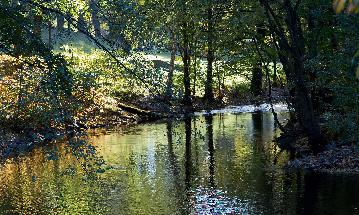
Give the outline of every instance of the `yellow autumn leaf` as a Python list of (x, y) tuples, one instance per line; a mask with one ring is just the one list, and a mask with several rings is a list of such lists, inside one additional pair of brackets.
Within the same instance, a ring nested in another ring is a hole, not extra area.
[(346, 11), (349, 13), (359, 13), (359, 0), (334, 0), (333, 3), (333, 7), (336, 13), (340, 13), (341, 12), (346, 8)]
[(341, 13), (339, 12), (343, 11), (344, 8), (346, 3), (346, 0), (335, 0), (333, 4), (334, 8), (336, 12), (337, 13)]

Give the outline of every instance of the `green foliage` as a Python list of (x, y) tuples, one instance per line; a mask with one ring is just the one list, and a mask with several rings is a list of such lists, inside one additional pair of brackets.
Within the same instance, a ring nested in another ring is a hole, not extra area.
[[(22, 10), (26, 11), (26, 7), (21, 7), (13, 8), (5, 4), (1, 4), (0, 9), (0, 15), (2, 18), (0, 24), (2, 29), (0, 35), (0, 47), (3, 54), (0, 57), (0, 89), (1, 87), (0, 96), (1, 100), (0, 109), (0, 113), (1, 125), (19, 132), (28, 131), (36, 131), (63, 130), (68, 128), (74, 124), (78, 123), (87, 125), (93, 123), (91, 119), (86, 114), (100, 111), (96, 105), (102, 105), (103, 97), (96, 91), (98, 83), (96, 78), (99, 71), (103, 72), (100, 67), (94, 71), (85, 70), (84, 65), (86, 62), (75, 61), (74, 55), (66, 59), (60, 54), (54, 54), (49, 46), (43, 43), (39, 35), (34, 34), (31, 20), (31, 16), (25, 16)], [(91, 68), (97, 68), (94, 64)], [(95, 60), (91, 63), (96, 64)]]
[[(341, 143), (358, 143), (359, 137), (359, 96), (358, 78), (356, 80), (356, 71), (358, 64), (357, 57), (353, 53), (357, 52), (359, 41), (357, 30), (359, 27), (359, 20), (357, 16), (345, 15), (333, 15), (333, 12), (326, 9), (321, 9), (324, 7), (317, 7), (312, 11), (315, 15), (314, 20), (314, 24), (323, 23), (328, 23), (329, 27), (323, 27), (319, 26), (310, 32), (312, 37), (319, 37), (318, 41), (308, 40), (308, 46), (315, 49), (316, 55), (306, 61), (306, 68), (309, 74), (309, 79), (312, 79), (310, 87), (313, 93), (312, 97), (320, 99), (317, 102), (319, 106), (318, 111), (323, 117), (324, 121), (323, 125), (330, 138)], [(332, 22), (335, 18), (335, 23)]]
[[(1, 0), (0, 11), (1, 90), (0, 119), (4, 122), (19, 130), (27, 129), (34, 130), (48, 127), (65, 129), (68, 125), (77, 124), (89, 125), (96, 122), (101, 114), (108, 110), (117, 111), (116, 100), (132, 102), (145, 97), (156, 97), (165, 95), (167, 88), (171, 58), (167, 53), (175, 53), (175, 60), (172, 89), (175, 99), (182, 99), (184, 92), (184, 76), (183, 54), (188, 53), (190, 59), (189, 72), (191, 95), (196, 97), (203, 96), (206, 80), (207, 58), (212, 51), (214, 56), (212, 81), (215, 95), (218, 99), (236, 100), (251, 99), (249, 84), (253, 78), (253, 68), (261, 66), (262, 78), (264, 92), (270, 88), (264, 72), (267, 67), (270, 79), (278, 81), (275, 86), (292, 88), (291, 84), (286, 80), (285, 67), (280, 63), (283, 50), (280, 39), (293, 42), (289, 36), (293, 30), (287, 20), (281, 18), (287, 15), (282, 2), (269, 2), (274, 15), (278, 16), (275, 24), (284, 33), (281, 39), (276, 32), (269, 32), (273, 25), (259, 1), (203, 1), (143, 0), (139, 1), (127, 0), (123, 1), (107, 0), (58, 0), (54, 1), (32, 0), (21, 1), (14, 6), (10, 1)], [(300, 26), (304, 37), (303, 61), (305, 68), (305, 84), (309, 89), (313, 102), (317, 102), (316, 114), (325, 119), (324, 125), (329, 135), (344, 140), (352, 141), (356, 139), (358, 121), (358, 101), (357, 78), (359, 73), (358, 38), (359, 21), (356, 15), (338, 13), (344, 10), (350, 13), (357, 12), (358, 1), (335, 0), (334, 6), (338, 14), (334, 13), (329, 0), (311, 1), (299, 1), (295, 8), (301, 22)], [(43, 24), (52, 25), (57, 17), (68, 21), (69, 26), (66, 33), (45, 29)], [(337, 127), (332, 123), (337, 116), (342, 120)], [(94, 17), (100, 23), (95, 33)], [(48, 45), (40, 35), (48, 37)], [(99, 45), (103, 50), (96, 48), (95, 44)], [(79, 24), (83, 25), (83, 30), (79, 29)], [(210, 18), (209, 11), (214, 12)], [(85, 40), (90, 37), (91, 43)], [(286, 1), (289, 5), (294, 2)]]
[[(2, 124), (7, 126), (16, 130), (36, 130), (61, 127), (70, 120), (71, 106), (69, 106), (71, 99), (72, 79), (66, 68), (60, 63), (64, 63), (62, 58), (58, 57), (53, 58), (46, 66), (44, 59), (36, 57), (27, 58), (23, 57), (18, 59), (4, 55), (0, 58), (1, 72), (2, 70), (0, 86), (1, 90), (0, 97), (2, 102), (0, 106), (0, 115)], [(21, 60), (40, 63), (35, 66), (21, 62)]]
[(240, 102), (248, 102), (248, 100), (253, 98), (251, 93), (250, 86), (248, 83), (242, 82), (237, 82), (233, 83), (233, 86), (228, 93), (227, 97), (228, 96), (230, 98), (235, 98)]

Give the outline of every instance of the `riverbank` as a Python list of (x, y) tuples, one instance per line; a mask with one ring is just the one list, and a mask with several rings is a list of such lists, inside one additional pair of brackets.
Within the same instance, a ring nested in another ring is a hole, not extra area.
[(354, 146), (342, 146), (336, 147), (334, 146), (316, 155), (309, 155), (289, 161), (287, 168), (296, 169), (308, 170), (317, 172), (321, 172), (337, 174), (359, 174), (359, 154), (358, 147)]
[(280, 148), (287, 151), (291, 154), (291, 158), (286, 165), (286, 169), (291, 170), (307, 170), (320, 173), (341, 174), (359, 174), (359, 149), (355, 142), (347, 143), (344, 142), (338, 143), (338, 140), (331, 139), (328, 134), (329, 132), (323, 129), (323, 132), (327, 138), (328, 144), (324, 146), (319, 153), (315, 154), (308, 143), (308, 140), (304, 132), (299, 129), (297, 124), (288, 123), (285, 127), (287, 129), (287, 133), (282, 133), (276, 140)]
[(136, 124), (140, 121), (140, 117), (138, 115), (120, 110), (118, 112), (108, 109), (96, 115), (90, 115), (86, 118), (89, 120), (85, 123), (84, 121), (74, 121), (73, 124), (67, 125), (62, 128), (51, 128), (51, 127), (38, 130), (19, 131), (15, 131), (8, 128), (0, 128), (0, 160), (16, 157), (30, 152), (36, 148), (41, 147), (54, 142), (64, 140), (64, 139), (86, 134), (93, 129), (109, 129), (123, 127)]
[[(165, 115), (158, 115), (158, 118), (146, 118), (145, 116), (131, 113), (119, 108), (118, 111), (108, 110), (91, 118), (87, 125), (76, 122), (66, 130), (59, 130), (53, 129), (16, 134), (8, 130), (1, 130), (0, 135), (0, 158), (5, 159), (15, 157), (29, 152), (38, 147), (78, 135), (85, 135), (95, 129), (114, 129), (128, 126), (140, 123), (144, 123), (156, 121), (165, 121), (169, 118), (183, 118), (182, 112), (175, 112), (173, 109)], [(293, 157), (286, 166), (287, 169), (293, 169), (308, 170), (318, 172), (324, 172), (338, 174), (345, 173), (355, 174), (359, 174), (359, 152), (357, 147), (353, 146), (341, 146), (337, 147), (333, 145), (327, 146), (325, 151), (316, 155), (312, 155), (310, 150), (306, 143), (306, 138), (298, 133), (290, 135), (291, 139), (283, 135), (276, 140), (284, 150), (289, 150), (285, 146), (289, 146), (290, 150), (296, 150)], [(259, 105), (252, 105), (230, 106), (220, 109), (215, 109), (212, 106), (211, 114), (221, 114), (226, 113), (230, 114), (249, 113), (257, 113), (270, 112), (272, 107), (277, 112), (289, 111), (284, 103), (277, 103), (272, 106), (266, 103)], [(195, 112), (191, 115), (200, 116), (208, 113), (208, 110)], [(165, 109), (161, 109), (161, 106), (157, 106), (157, 111), (163, 114)], [(140, 110), (146, 113), (148, 110)], [(200, 110), (204, 109), (202, 106)]]

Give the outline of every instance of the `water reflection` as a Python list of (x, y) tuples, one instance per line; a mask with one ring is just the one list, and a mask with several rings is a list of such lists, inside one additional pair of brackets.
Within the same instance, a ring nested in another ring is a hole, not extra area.
[(207, 115), (205, 116), (207, 140), (209, 156), (209, 186), (213, 188), (215, 187), (215, 164), (214, 151), (215, 149), (213, 139), (213, 116), (211, 115)]
[[(0, 214), (220, 214), (357, 214), (359, 203), (357, 176), (336, 176), (299, 172), (284, 172), (280, 167), (284, 165), (289, 155), (279, 150), (271, 141), (278, 133), (271, 114), (263, 112), (256, 112), (252, 114), (208, 114), (204, 116), (188, 117), (181, 121), (168, 121), (163, 123), (141, 125), (129, 128), (122, 132), (115, 132), (87, 138), (79, 137), (49, 146), (39, 148), (23, 157), (8, 160), (0, 166)], [(283, 113), (277, 116), (282, 122), (287, 116)]]
[[(87, 144), (81, 139), (74, 138), (70, 141), (67, 141), (67, 144), (47, 146), (35, 150), (27, 156), (20, 157), (8, 160), (0, 166), (1, 168), (0, 182), (2, 186), (0, 188), (0, 214), (47, 214), (52, 211), (73, 212), (85, 211), (91, 213), (97, 210), (101, 207), (102, 199), (97, 196), (99, 194), (97, 186), (92, 186), (92, 180), (102, 168), (102, 159), (96, 156), (93, 146)], [(80, 197), (78, 193), (84, 193)]]
[(191, 119), (190, 117), (186, 117), (184, 120), (185, 124), (185, 182), (187, 190), (190, 190), (192, 181), (191, 179), (192, 177), (192, 152), (191, 147), (192, 149), (191, 140), (192, 128), (191, 124)]

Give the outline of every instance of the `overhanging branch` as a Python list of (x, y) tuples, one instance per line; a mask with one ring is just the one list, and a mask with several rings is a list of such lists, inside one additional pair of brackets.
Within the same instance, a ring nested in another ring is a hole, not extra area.
[[(81, 28), (79, 29), (78, 29), (80, 33), (84, 34), (89, 40), (93, 42), (101, 49), (106, 52), (109, 56), (115, 60), (117, 64), (121, 67), (127, 72), (134, 76), (137, 79), (144, 84), (146, 89), (148, 89), (151, 94), (153, 95), (160, 94), (157, 90), (153, 91), (146, 81), (132, 70), (125, 65), (118, 59), (114, 53), (113, 53), (103, 44), (87, 31)], [(60, 11), (56, 9), (47, 7), (41, 4), (31, 0), (19, 0), (22, 2), (30, 4), (40, 9), (40, 10), (49, 12), (63, 16), (68, 18), (68, 22), (73, 26), (76, 27), (78, 23), (78, 21), (72, 17), (69, 17), (67, 15)]]

